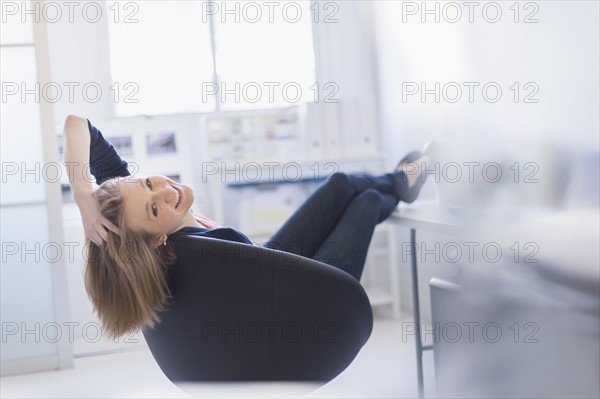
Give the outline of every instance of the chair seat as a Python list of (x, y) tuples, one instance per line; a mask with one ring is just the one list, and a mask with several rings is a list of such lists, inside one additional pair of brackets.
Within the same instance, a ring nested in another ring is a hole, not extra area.
[(178, 255), (178, 262), (169, 270), (168, 283), (174, 299), (168, 308), (160, 314), (160, 321), (154, 328), (144, 330), (144, 335), (154, 357), (166, 376), (173, 381), (329, 381), (338, 375), (351, 363), (370, 336), (373, 326), (372, 309), (365, 290), (355, 278), (343, 271), (332, 266), (286, 252), (235, 242), (203, 237), (182, 235), (173, 241)]

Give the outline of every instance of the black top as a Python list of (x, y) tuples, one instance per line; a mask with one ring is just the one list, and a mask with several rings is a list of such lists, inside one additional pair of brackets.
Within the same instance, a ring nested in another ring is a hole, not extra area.
[(183, 235), (192, 235), (208, 237), (250, 244), (253, 244), (248, 237), (242, 233), (234, 229), (230, 228), (223, 227), (211, 229), (212, 228), (189, 227), (185, 227), (170, 235), (172, 236)]
[[(90, 133), (90, 172), (95, 178), (98, 185), (111, 178), (130, 176), (127, 162), (121, 159), (114, 148), (103, 136), (100, 131), (87, 120)], [(249, 244), (253, 244), (248, 237), (242, 233), (232, 228), (217, 228), (183, 227), (172, 235), (181, 235), (179, 234), (202, 236)]]
[(87, 120), (90, 133), (90, 172), (96, 179), (96, 183), (99, 185), (106, 180), (116, 177), (124, 177), (130, 175), (127, 162), (121, 159), (114, 148), (103, 136), (100, 131)]

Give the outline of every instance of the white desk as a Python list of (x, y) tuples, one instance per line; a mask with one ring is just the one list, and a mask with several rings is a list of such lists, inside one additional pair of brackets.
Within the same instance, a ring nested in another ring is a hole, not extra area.
[[(413, 311), (416, 336), (415, 340), (419, 396), (423, 398), (424, 390), (422, 356), (424, 350), (434, 349), (432, 345), (423, 346), (421, 338), (419, 297), (418, 290), (417, 256), (416, 253), (416, 229), (422, 229), (437, 232), (450, 234), (457, 233), (461, 230), (461, 219), (458, 214), (453, 214), (444, 207), (435, 201), (421, 201), (410, 205), (406, 204), (400, 204), (397, 209), (390, 216), (387, 221), (395, 225), (405, 227), (410, 229), (411, 260), (411, 272), (413, 303)], [(395, 263), (398, 264), (397, 257), (394, 250), (393, 258)]]

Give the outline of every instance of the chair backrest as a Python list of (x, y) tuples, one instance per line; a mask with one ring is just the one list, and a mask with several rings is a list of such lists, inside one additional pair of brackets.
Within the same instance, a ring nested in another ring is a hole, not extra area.
[(354, 277), (332, 266), (286, 252), (224, 240), (185, 235), (173, 240), (179, 259), (169, 272), (169, 286), (174, 298), (168, 309), (160, 313), (160, 321), (154, 328), (144, 330), (144, 336), (155, 359), (167, 377), (173, 381), (255, 381), (260, 380), (329, 381), (343, 371), (353, 360), (372, 332), (373, 316), (370, 302), (364, 289)]

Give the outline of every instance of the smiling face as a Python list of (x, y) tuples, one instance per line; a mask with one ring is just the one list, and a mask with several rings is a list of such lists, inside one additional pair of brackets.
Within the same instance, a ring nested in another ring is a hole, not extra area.
[(165, 176), (155, 175), (143, 178), (129, 178), (119, 182), (119, 188), (124, 201), (124, 216), (126, 225), (132, 230), (138, 232), (144, 231), (153, 235), (158, 236), (171, 234), (183, 227), (194, 199), (193, 190), (188, 186), (179, 184)]

